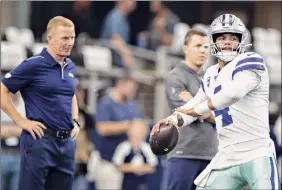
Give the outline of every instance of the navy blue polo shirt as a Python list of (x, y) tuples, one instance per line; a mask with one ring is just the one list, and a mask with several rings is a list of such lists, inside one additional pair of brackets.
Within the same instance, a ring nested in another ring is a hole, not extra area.
[(63, 67), (48, 53), (46, 48), (44, 48), (41, 53), (30, 58), (22, 62), (14, 69), (3, 77), (2, 81), (9, 90), (10, 92), (15, 93), (20, 91), (25, 104), (26, 116), (28, 119), (42, 122), (47, 128), (51, 128), (57, 130), (70, 130), (74, 127), (72, 119), (72, 99), (75, 93), (75, 66), (69, 58), (65, 58), (65, 63)]
[[(100, 122), (108, 122), (106, 121), (112, 122), (125, 121), (132, 120), (136, 118), (142, 118), (141, 110), (136, 102), (132, 101), (122, 104), (116, 102), (109, 96), (104, 96), (99, 102), (97, 106), (96, 117), (96, 122), (97, 126)], [(108, 136), (99, 136), (99, 140), (97, 145), (97, 149), (100, 153), (102, 159), (112, 162), (112, 157), (116, 148), (119, 144), (125, 140), (127, 140), (127, 136), (125, 132), (123, 134)], [(111, 127), (115, 127), (114, 125)]]

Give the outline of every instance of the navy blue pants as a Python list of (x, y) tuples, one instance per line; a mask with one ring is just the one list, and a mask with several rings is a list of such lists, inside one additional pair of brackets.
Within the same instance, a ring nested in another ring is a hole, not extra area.
[(69, 137), (64, 139), (57, 137), (53, 134), (45, 133), (43, 138), (35, 140), (32, 137), (27, 131), (23, 131), (20, 139), (21, 161), (21, 168), (20, 174), (19, 185), (18, 190), (71, 190), (74, 174), (74, 170), (75, 164), (74, 160), (75, 146), (75, 141)]
[(125, 173), (123, 177), (123, 179), (122, 190), (143, 190), (148, 189), (147, 184), (147, 179), (148, 175), (144, 175), (140, 176), (130, 173)]
[(165, 179), (164, 183), (165, 187), (166, 190), (192, 190), (196, 189), (196, 187), (194, 183), (194, 181), (199, 174), (204, 170), (209, 163), (210, 161), (205, 160), (201, 160), (182, 158), (170, 158), (167, 162), (165, 174)]

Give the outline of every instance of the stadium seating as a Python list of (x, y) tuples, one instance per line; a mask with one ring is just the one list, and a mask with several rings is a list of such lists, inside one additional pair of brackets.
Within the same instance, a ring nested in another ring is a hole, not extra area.
[(255, 27), (252, 31), (253, 36), (254, 40), (254, 50), (262, 55), (265, 59), (266, 64), (267, 64), (270, 75), (270, 80), (272, 84), (275, 84), (280, 85), (281, 83), (281, 32), (275, 29), (269, 28), (264, 28)]
[(108, 71), (111, 69), (112, 65), (112, 56), (111, 52), (108, 48), (95, 46), (85, 45), (83, 45), (81, 50), (84, 58), (84, 64), (86, 69), (90, 71)]
[(27, 58), (27, 54), (26, 50), (24, 46), (17, 43), (11, 42), (6, 42), (2, 41), (1, 44), (1, 70), (4, 71), (9, 71), (14, 68), (24, 60)]
[[(274, 29), (260, 28), (253, 28), (252, 30), (254, 50), (262, 55), (265, 59), (270, 72), (271, 92), (273, 92), (270, 97), (278, 97), (277, 94), (281, 94), (281, 88), (276, 87), (281, 84), (281, 40), (280, 31)], [(35, 54), (39, 53), (43, 47), (47, 47), (46, 41), (39, 42), (35, 42), (33, 32), (29, 29), (19, 29), (15, 27), (8, 27), (4, 32), (7, 41), (1, 41), (2, 46), (1, 51), (2, 54), (1, 59), (2, 64), (1, 71), (3, 72), (8, 71), (16, 67), (20, 62), (28, 57), (27, 52), (28, 48)], [(112, 75), (111, 71), (116, 72), (113, 70), (112, 57), (112, 52), (110, 48), (99, 45), (99, 39), (97, 43), (89, 43), (89, 37), (84, 34), (77, 37), (77, 45), (83, 57), (84, 67), (84, 71), (89, 71), (94, 74), (100, 75), (99, 72), (107, 72), (110, 77)], [(171, 50), (177, 52), (181, 52), (185, 34), (190, 27), (187, 23), (178, 23), (175, 27), (175, 33), (173, 37), (173, 42)], [(159, 104), (156, 102), (161, 102), (166, 101), (159, 97), (149, 106), (147, 104), (145, 109), (156, 110)], [(151, 93), (150, 96), (154, 97), (154, 91), (157, 91), (158, 87), (153, 83), (148, 86), (140, 79), (141, 83), (149, 88)], [(193, 25), (193, 28), (199, 28), (207, 31), (207, 26), (200, 23)], [(209, 56), (208, 63), (204, 69), (208, 66), (214, 63), (214, 57)], [(142, 55), (135, 51), (132, 45), (132, 47), (135, 52), (136, 61), (138, 59), (142, 59)], [(161, 59), (155, 59), (156, 65), (160, 65), (164, 64)], [(159, 52), (158, 51), (153, 54), (155, 58), (159, 57)], [(171, 56), (167, 52), (165, 56), (169, 61)], [(154, 66), (153, 71), (158, 71), (158, 67)], [(150, 75), (157, 78), (157, 74)], [(93, 83), (92, 78), (89, 83)], [(142, 69), (138, 68), (142, 73)]]

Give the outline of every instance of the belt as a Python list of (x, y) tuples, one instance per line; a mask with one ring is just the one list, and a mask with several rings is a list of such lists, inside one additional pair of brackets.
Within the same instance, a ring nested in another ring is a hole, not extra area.
[(48, 129), (44, 131), (46, 133), (51, 135), (62, 139), (67, 138), (69, 138), (71, 135), (71, 130), (56, 130), (48, 128)]

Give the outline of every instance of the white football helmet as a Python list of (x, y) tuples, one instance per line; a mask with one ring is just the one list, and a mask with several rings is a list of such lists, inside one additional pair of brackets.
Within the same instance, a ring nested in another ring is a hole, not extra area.
[[(248, 33), (246, 28), (244, 24), (239, 18), (234, 15), (230, 14), (223, 14), (218, 17), (213, 21), (208, 30), (209, 45), (210, 47), (211, 54), (215, 56), (221, 60), (225, 62), (228, 62), (234, 59), (237, 55), (245, 52), (246, 51), (246, 47), (252, 45), (250, 44), (246, 44), (247, 36), (248, 38)], [(218, 47), (215, 42), (217, 34), (222, 34), (224, 33), (229, 33), (236, 34), (239, 38), (239, 43), (237, 47), (236, 45), (236, 49), (232, 49), (232, 51), (222, 51), (221, 47)]]

